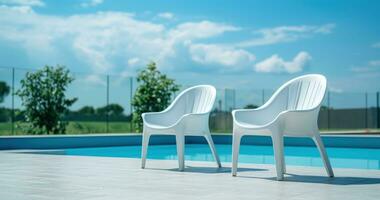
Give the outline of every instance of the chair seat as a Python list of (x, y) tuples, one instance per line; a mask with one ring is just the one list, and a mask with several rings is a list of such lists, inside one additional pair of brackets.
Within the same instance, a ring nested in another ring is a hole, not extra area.
[(150, 123), (146, 123), (146, 126), (150, 127), (148, 128), (157, 129), (167, 129), (171, 126), (166, 126), (158, 124)]
[(261, 125), (249, 123), (240, 121), (236, 121), (236, 125), (237, 125), (242, 128), (249, 129), (259, 129), (264, 127), (264, 125)]

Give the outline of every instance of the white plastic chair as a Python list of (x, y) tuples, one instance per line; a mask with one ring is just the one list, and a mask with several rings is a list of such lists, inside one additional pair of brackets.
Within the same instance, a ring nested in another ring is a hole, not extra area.
[(207, 85), (199, 85), (187, 89), (180, 93), (168, 108), (161, 112), (147, 113), (142, 114), (143, 122), (142, 160), (142, 168), (145, 168), (148, 144), (150, 136), (154, 134), (163, 135), (176, 135), (177, 154), (179, 163), (179, 170), (184, 171), (184, 155), (185, 135), (205, 136), (218, 167), (222, 167), (209, 130), (209, 115), (213, 107), (216, 95), (216, 90), (213, 86)]
[(279, 88), (267, 102), (262, 106), (256, 109), (245, 109), (235, 110), (232, 112), (233, 118), (233, 136), (232, 175), (236, 177), (239, 150), (241, 139), (243, 135), (267, 135), (271, 136), (273, 144), (277, 176), (277, 180), (283, 180), (286, 170), (285, 166), (283, 136), (307, 137), (311, 137), (318, 148), (324, 163), (327, 173), (330, 177), (334, 176), (324, 145), (321, 139), (317, 123), (319, 110), (326, 91), (327, 83), (325, 76), (315, 74), (311, 74), (298, 77), (289, 81)]

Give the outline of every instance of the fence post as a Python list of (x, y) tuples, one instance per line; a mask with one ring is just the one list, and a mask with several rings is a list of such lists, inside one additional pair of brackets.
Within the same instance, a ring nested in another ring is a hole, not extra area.
[(235, 109), (236, 109), (236, 89), (232, 89), (233, 94), (232, 92), (233, 96), (233, 106), (232, 110)]
[(133, 132), (133, 125), (132, 121), (133, 117), (133, 110), (132, 103), (133, 95), (132, 97), (133, 93), (133, 77), (130, 77), (130, 117), (131, 115), (130, 124), (130, 131)]
[(232, 132), (233, 127), (232, 116), (232, 110), (236, 109), (236, 89), (232, 89), (233, 101), (232, 109), (230, 111), (228, 115), (228, 126), (229, 124), (228, 130)]
[(377, 92), (376, 94), (376, 98), (377, 112), (377, 128), (380, 129), (380, 106), (379, 104), (380, 92)]
[(365, 119), (364, 117), (365, 123), (365, 128), (368, 128), (368, 94), (366, 91), (365, 96)]
[(328, 91), (327, 94), (327, 129), (330, 129), (330, 91)]
[(15, 116), (14, 103), (15, 87), (15, 69), (16, 68), (12, 67), (12, 101), (11, 118), (11, 132), (13, 136), (14, 134), (14, 126)]
[(107, 107), (106, 112), (106, 133), (110, 132), (109, 131), (109, 75), (105, 76), (107, 77), (106, 94), (106, 109)]
[(224, 123), (224, 130), (228, 129), (227, 128), (227, 114), (226, 116), (228, 104), (227, 103), (227, 88), (225, 88), (224, 91), (224, 109), (223, 113)]
[(227, 105), (228, 107), (227, 102), (227, 88), (224, 88), (224, 111), (227, 111)]

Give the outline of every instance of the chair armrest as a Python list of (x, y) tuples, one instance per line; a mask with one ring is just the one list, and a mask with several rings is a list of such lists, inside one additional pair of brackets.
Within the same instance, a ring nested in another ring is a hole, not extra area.
[(207, 125), (208, 128), (208, 120), (210, 112), (204, 113), (190, 113), (183, 115), (179, 118), (175, 118), (168, 113), (163, 111), (164, 112), (156, 112), (144, 113), (142, 114), (143, 122), (149, 124), (158, 124), (163, 125), (169, 128), (172, 127), (176, 126), (185, 125), (186, 127), (197, 126), (202, 125), (203, 126)]
[(175, 124), (176, 125), (180, 125), (180, 124), (188, 126), (192, 125), (197, 126), (205, 124), (209, 125), (208, 124), (209, 112), (205, 113), (189, 113), (182, 116)]
[(144, 122), (150, 121), (148, 120), (151, 118), (153, 118), (158, 117), (164, 114), (163, 110), (162, 112), (150, 112), (144, 113), (141, 115)]
[(278, 114), (272, 111), (269, 106), (266, 105), (255, 109), (242, 109), (234, 110), (232, 111), (232, 115), (234, 122), (242, 122), (250, 124), (254, 124), (258, 125), (261, 124), (265, 124), (275, 119)]
[(157, 124), (165, 126), (169, 126), (176, 122), (177, 118), (169, 113), (167, 110), (163, 110), (165, 111), (157, 112), (153, 112), (143, 113), (142, 115), (143, 123), (146, 124)]
[(208, 131), (208, 124), (210, 113), (211, 112), (206, 112), (208, 113), (189, 113), (182, 116), (173, 126), (181, 126), (185, 129), (184, 130), (203, 131)]
[(294, 119), (299, 120), (301, 121), (306, 120), (309, 118), (313, 118), (318, 117), (319, 109), (317, 108), (312, 108), (314, 109), (300, 110), (290, 110), (284, 111), (279, 114), (279, 118)]
[(284, 132), (288, 134), (295, 135), (310, 135), (315, 133), (315, 131), (318, 131), (318, 115), (319, 111), (318, 107), (313, 109), (307, 110), (294, 110), (281, 112), (278, 117), (278, 119), (283, 126)]
[(249, 115), (252, 116), (250, 115), (255, 115), (261, 113), (259, 112), (263, 112), (264, 109), (260, 107), (261, 108), (251, 109), (237, 109), (232, 111), (232, 116), (234, 119), (242, 117)]

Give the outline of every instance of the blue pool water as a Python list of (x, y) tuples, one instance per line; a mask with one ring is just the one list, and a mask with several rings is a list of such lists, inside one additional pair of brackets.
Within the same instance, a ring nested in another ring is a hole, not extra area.
[[(344, 168), (371, 169), (380, 169), (380, 149), (350, 148), (333, 148), (331, 147), (326, 149), (333, 167)], [(134, 158), (140, 158), (141, 152), (141, 146), (123, 146), (120, 147), (79, 148), (67, 149), (56, 151), (44, 152), (48, 154), (57, 154), (83, 156), (121, 157)], [(286, 161), (287, 165), (308, 166), (323, 166), (323, 164), (318, 151), (316, 147), (286, 146), (285, 149)], [(240, 151), (239, 158), (239, 162), (244, 163), (267, 164), (274, 164), (273, 150), (271, 146), (242, 145)], [(185, 148), (185, 160), (204, 161), (214, 161), (208, 145), (204, 144), (187, 144)], [(148, 159), (154, 159), (175, 160), (177, 158), (175, 145), (150, 145), (148, 151)], [(231, 162), (231, 145), (226, 145), (218, 144), (216, 147), (219, 155), (222, 162)]]

